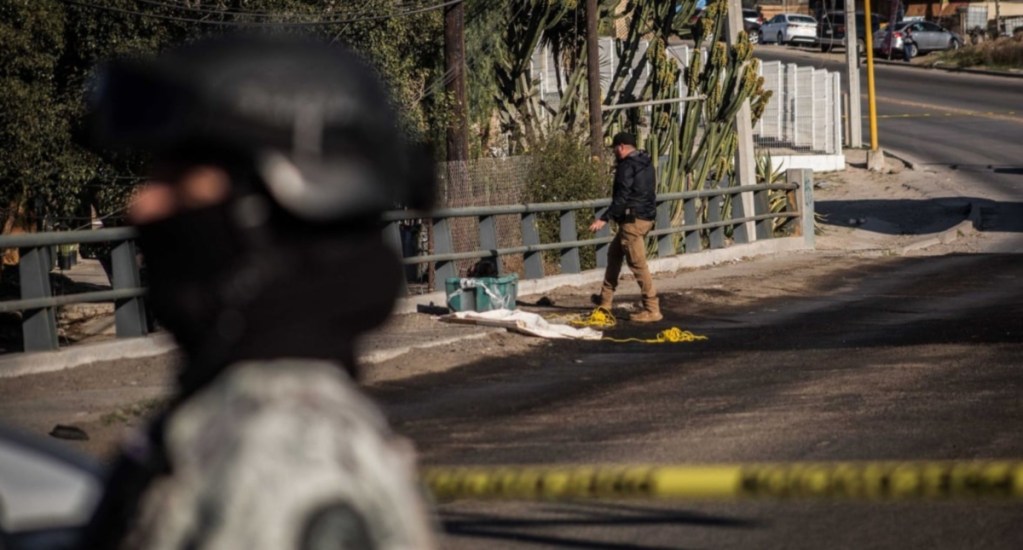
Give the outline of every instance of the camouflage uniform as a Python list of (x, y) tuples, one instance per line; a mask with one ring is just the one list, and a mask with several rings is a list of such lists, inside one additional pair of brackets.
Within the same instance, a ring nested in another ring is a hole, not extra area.
[(164, 444), (172, 475), (155, 479), (143, 498), (139, 517), (125, 546), (155, 550), (187, 548), (202, 549), (242, 548), (247, 550), (305, 548), (401, 550), (433, 547), (433, 537), (421, 495), (409, 488), (417, 487), (412, 445), (391, 433), (382, 414), (355, 386), (342, 370), (331, 363), (305, 360), (278, 360), (237, 364), (178, 408), (167, 421)]

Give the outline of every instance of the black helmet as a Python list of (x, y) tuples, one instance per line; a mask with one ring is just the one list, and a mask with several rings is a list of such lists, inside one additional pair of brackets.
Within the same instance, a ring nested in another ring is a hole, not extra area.
[(259, 36), (208, 39), (150, 60), (126, 60), (109, 63), (99, 74), (90, 100), (92, 140), (101, 145), (170, 153), (181, 149), (229, 151), (249, 160), (272, 199), (293, 216), (313, 223), (330, 223), (377, 213), (399, 206), (426, 208), (432, 196), (433, 174), (427, 154), (411, 148), (399, 131), (399, 124), (388, 95), (373, 69), (347, 49), (305, 39)]

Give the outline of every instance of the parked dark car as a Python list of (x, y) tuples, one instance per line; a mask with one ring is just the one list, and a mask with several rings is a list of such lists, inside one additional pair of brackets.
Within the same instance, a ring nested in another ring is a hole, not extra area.
[(764, 21), (762, 14), (756, 9), (745, 8), (742, 10), (744, 22), (745, 21), (749, 23), (754, 23), (758, 25), (763, 25)]
[[(749, 9), (743, 9), (743, 30), (747, 33), (752, 44), (757, 44), (759, 40), (762, 20), (762, 18), (757, 10)], [(700, 7), (694, 14), (691, 20), (691, 25), (696, 25), (703, 15), (705, 10)]]
[[(829, 12), (818, 20), (817, 29), (817, 40), (822, 52), (832, 51), (834, 48), (846, 48), (846, 18), (844, 12)], [(863, 12), (856, 12), (856, 44), (859, 55), (862, 59), (866, 52), (866, 35), (865, 16)], [(872, 33), (876, 34), (880, 26), (882, 19), (876, 14), (872, 14)]]
[(753, 44), (759, 43), (759, 39), (761, 35), (761, 25), (757, 23), (748, 21), (744, 19), (743, 23), (745, 32), (748, 34), (750, 42)]

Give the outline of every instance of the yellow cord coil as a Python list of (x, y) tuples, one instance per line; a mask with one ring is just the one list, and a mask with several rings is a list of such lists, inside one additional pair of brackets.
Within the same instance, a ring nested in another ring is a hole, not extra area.
[(684, 331), (677, 327), (673, 327), (658, 333), (656, 337), (650, 339), (630, 338), (620, 339), (605, 337), (601, 340), (619, 343), (645, 343), (650, 344), (673, 343), (685, 343), (708, 340), (707, 336), (697, 335), (689, 331)]
[[(708, 340), (706, 336), (695, 334), (689, 331), (682, 330), (676, 326), (659, 332), (654, 338), (645, 339), (639, 338), (629, 338), (621, 339), (605, 337), (601, 340), (618, 343), (644, 343), (651, 344), (674, 343), (685, 343)], [(602, 307), (597, 307), (587, 315), (583, 317), (575, 316), (566, 319), (569, 325), (576, 327), (586, 327), (600, 329), (614, 328), (617, 324), (617, 320), (610, 310)]]
[(618, 322), (610, 310), (602, 307), (597, 307), (587, 316), (570, 320), (569, 325), (576, 327), (605, 328), (613, 328)]

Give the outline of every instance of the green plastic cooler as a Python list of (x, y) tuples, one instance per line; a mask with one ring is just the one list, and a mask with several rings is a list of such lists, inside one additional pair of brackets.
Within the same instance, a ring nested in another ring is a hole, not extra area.
[(445, 282), (448, 308), (454, 311), (475, 311), (479, 312), (500, 309), (516, 309), (518, 275), (514, 274), (498, 277), (490, 277), (448, 278)]

